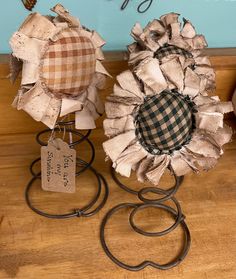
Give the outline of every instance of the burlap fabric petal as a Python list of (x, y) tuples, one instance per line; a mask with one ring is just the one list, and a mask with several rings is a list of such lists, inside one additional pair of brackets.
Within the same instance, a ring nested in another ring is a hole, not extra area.
[(157, 186), (165, 171), (170, 170), (178, 176), (184, 175), (191, 171), (196, 172), (213, 168), (223, 153), (223, 145), (230, 141), (232, 134), (232, 129), (223, 123), (223, 115), (233, 110), (232, 102), (221, 102), (218, 96), (214, 96), (215, 82), (215, 74), (208, 58), (202, 55), (202, 51), (207, 45), (204, 35), (199, 35), (190, 21), (184, 19), (183, 25), (179, 20), (179, 15), (175, 13), (170, 13), (152, 21), (144, 28), (137, 22), (131, 32), (135, 42), (128, 46), (130, 70), (124, 72), (117, 76), (118, 84), (114, 86), (113, 92), (107, 99), (105, 107), (107, 117), (104, 122), (105, 134), (110, 138), (102, 144), (108, 159), (111, 159), (113, 168), (123, 176), (129, 177), (132, 170), (136, 171), (137, 179), (142, 182), (148, 181)]
[(37, 121), (41, 121), (50, 128), (54, 128), (59, 117), (63, 117), (71, 113), (75, 113), (75, 125), (77, 129), (92, 129), (96, 128), (95, 121), (104, 111), (104, 107), (98, 95), (98, 90), (103, 87), (105, 80), (105, 76), (109, 75), (100, 61), (104, 59), (101, 47), (106, 43), (96, 31), (91, 31), (81, 25), (79, 20), (71, 15), (62, 5), (58, 4), (52, 10), (58, 16), (44, 16), (38, 13), (33, 13), (28, 16), (21, 26), (18, 31), (14, 33), (10, 40), (10, 44), (13, 52), (10, 59), (11, 79), (14, 82), (22, 69), (22, 74), (21, 85), (13, 104), (18, 110), (22, 109), (32, 116)]

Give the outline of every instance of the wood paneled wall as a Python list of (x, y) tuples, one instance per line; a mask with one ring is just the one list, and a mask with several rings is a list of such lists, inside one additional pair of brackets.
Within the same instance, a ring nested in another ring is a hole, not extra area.
[[(8, 79), (9, 72), (8, 59), (8, 55), (0, 55), (0, 122), (0, 135), (6, 134), (25, 133), (32, 133), (46, 127), (43, 124), (35, 122), (32, 118), (22, 111), (18, 111), (10, 106), (16, 94), (19, 87), (20, 82), (19, 78), (13, 86)], [(230, 48), (228, 49), (206, 49), (205, 54), (209, 56), (216, 73), (216, 94), (224, 101), (231, 99), (234, 89), (236, 86), (236, 48)], [(112, 88), (115, 81), (115, 76), (124, 70), (128, 68), (127, 61), (125, 60), (126, 52), (105, 52), (106, 60), (104, 65), (114, 78), (112, 79), (107, 79), (106, 87), (101, 92), (102, 99), (105, 100), (106, 96), (112, 92)], [(97, 127), (102, 127), (102, 123), (103, 117), (97, 121)]]

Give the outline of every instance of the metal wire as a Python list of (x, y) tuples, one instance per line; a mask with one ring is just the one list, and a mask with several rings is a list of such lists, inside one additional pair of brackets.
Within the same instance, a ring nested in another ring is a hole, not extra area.
[[(52, 213), (45, 212), (35, 207), (32, 203), (30, 196), (30, 194), (33, 189), (34, 184), (37, 180), (41, 180), (41, 171), (35, 171), (35, 165), (41, 161), (40, 157), (36, 159), (31, 163), (30, 167), (30, 171), (33, 177), (32, 178), (27, 185), (25, 191), (25, 199), (27, 204), (31, 210), (40, 215), (48, 218), (59, 219), (63, 219), (75, 217), (88, 217), (92, 216), (98, 212), (105, 204), (107, 200), (109, 194), (109, 190), (108, 185), (103, 175), (99, 173), (96, 169), (91, 166), (95, 158), (95, 149), (93, 144), (88, 138), (91, 133), (91, 130), (89, 130), (84, 134), (78, 131), (73, 129), (75, 121), (61, 121), (57, 123), (57, 127), (52, 130), (46, 129), (40, 132), (36, 136), (36, 141), (42, 146), (47, 146), (47, 141), (42, 140), (42, 136), (49, 134), (49, 140), (54, 137), (54, 134), (58, 132), (63, 133), (63, 137), (69, 133), (70, 137), (69, 147), (73, 148), (77, 145), (86, 142), (90, 148), (91, 152), (91, 156), (88, 162), (78, 157), (76, 159), (76, 168), (77, 166), (76, 175), (77, 177), (88, 169), (96, 178), (97, 192), (89, 203), (81, 208), (77, 208), (72, 210), (72, 212), (61, 214)], [(72, 141), (72, 134), (78, 138), (74, 141)]]
[[(186, 256), (189, 250), (191, 241), (190, 233), (188, 228), (183, 218), (179, 224), (181, 225), (185, 235), (185, 241), (182, 250), (179, 255), (176, 259), (165, 264), (162, 264), (156, 263), (152, 261), (146, 260), (139, 264), (134, 266), (130, 265), (124, 263), (113, 255), (108, 247), (106, 243), (105, 232), (105, 228), (108, 221), (118, 210), (125, 208), (133, 208), (137, 210), (140, 206), (143, 206), (143, 204), (125, 203), (117, 205), (110, 210), (108, 212), (105, 216), (102, 222), (100, 232), (100, 237), (102, 246), (104, 250), (107, 255), (114, 263), (123, 268), (132, 271), (139, 271), (143, 269), (148, 266), (151, 266), (158, 269), (164, 270), (172, 268), (176, 266), (183, 261), (183, 260)], [(176, 218), (178, 213), (174, 210), (174, 209), (169, 206), (165, 205), (161, 205), (163, 206), (162, 208), (169, 212)]]
[[(183, 176), (177, 177), (174, 172), (169, 166), (169, 168), (173, 175), (175, 180), (175, 185), (166, 190), (156, 187), (145, 187), (138, 191), (131, 189), (126, 185), (121, 182), (117, 177), (114, 169), (111, 166), (111, 174), (114, 180), (119, 187), (128, 192), (137, 196), (143, 203), (123, 203), (116, 206), (109, 210), (105, 216), (102, 222), (100, 229), (100, 238), (103, 249), (107, 255), (114, 263), (123, 268), (132, 271), (138, 271), (143, 269), (147, 267), (147, 266), (151, 266), (157, 269), (166, 270), (174, 267), (181, 263), (188, 253), (189, 249), (190, 249), (191, 239), (190, 233), (187, 225), (185, 221), (185, 217), (182, 212), (181, 207), (174, 195), (177, 191), (182, 183), (184, 178)], [(184, 244), (182, 250), (176, 258), (176, 259), (165, 264), (156, 263), (152, 261), (146, 260), (141, 263), (137, 265), (132, 266), (125, 263), (115, 257), (109, 248), (106, 243), (106, 238), (105, 233), (106, 225), (108, 221), (115, 213), (124, 208), (132, 208), (128, 220), (131, 227), (134, 231), (142, 235), (149, 237), (160, 237), (170, 233), (174, 230), (180, 225), (184, 232), (185, 237)], [(145, 231), (137, 226), (134, 221), (135, 215), (146, 208), (160, 208), (170, 213), (174, 219), (174, 223), (169, 227), (162, 231), (153, 232), (149, 232)], [(157, 195), (161, 195), (162, 197), (154, 199), (149, 199), (144, 196), (149, 193), (155, 194)], [(177, 209), (175, 209), (171, 206), (164, 204), (165, 201), (172, 201)]]
[[(149, 9), (151, 6), (153, 2), (153, 0), (144, 0), (138, 5), (137, 12), (140, 13), (144, 13), (149, 10)], [(130, 0), (124, 0), (121, 6), (121, 10), (127, 9), (126, 8), (128, 4), (129, 4)]]
[[(81, 137), (80, 139), (76, 141), (69, 144), (69, 145), (71, 148), (85, 141), (86, 142), (87, 142), (91, 150), (91, 157), (88, 163), (84, 164), (83, 168), (82, 168), (78, 171), (76, 173), (77, 176), (83, 172), (92, 165), (93, 162), (95, 158), (95, 150), (94, 146), (90, 140), (89, 141), (88, 137), (92, 131), (90, 130), (84, 135), (81, 133), (77, 131), (75, 131), (71, 129), (65, 129), (65, 131), (76, 135), (77, 136)], [(36, 140), (41, 146), (45, 146), (48, 144), (42, 140), (41, 141), (41, 136), (48, 133), (49, 131), (51, 132), (50, 128), (42, 131), (36, 135)], [(30, 171), (33, 176), (41, 176), (41, 172), (37, 173), (34, 171), (34, 167), (41, 159), (41, 157), (39, 157), (32, 162), (30, 166)], [(57, 129), (54, 129), (55, 132), (55, 130), (60, 131), (58, 127)]]

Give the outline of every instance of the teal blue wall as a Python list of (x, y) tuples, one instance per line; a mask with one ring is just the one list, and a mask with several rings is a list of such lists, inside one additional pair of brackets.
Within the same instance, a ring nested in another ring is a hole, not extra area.
[[(236, 0), (154, 0), (150, 9), (144, 14), (137, 14), (136, 9), (141, 0), (131, 0), (126, 10), (121, 12), (119, 8), (124, 0), (43, 0), (39, 0), (34, 10), (44, 14), (49, 14), (49, 8), (60, 2), (75, 15), (79, 17), (82, 23), (89, 28), (96, 29), (103, 37), (107, 42), (105, 49), (110, 50), (115, 50), (124, 49), (126, 45), (132, 41), (129, 35), (131, 28), (137, 20), (144, 26), (147, 22), (164, 14), (173, 11), (179, 13), (184, 17), (191, 20), (196, 27), (198, 32), (205, 35), (210, 47), (236, 47)], [(4, 1), (2, 0), (0, 14), (0, 33), (1, 37), (0, 46), (0, 53), (6, 53), (10, 51), (8, 41), (11, 35), (20, 25), (29, 12), (25, 10), (20, 0), (12, 0)]]

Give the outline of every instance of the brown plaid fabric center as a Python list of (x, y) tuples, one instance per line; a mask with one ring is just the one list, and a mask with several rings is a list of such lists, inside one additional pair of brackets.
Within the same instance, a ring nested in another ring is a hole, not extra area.
[(58, 97), (67, 96), (75, 97), (81, 94), (87, 89), (91, 82), (94, 74), (96, 61), (94, 48), (89, 38), (79, 35), (77, 31), (72, 29), (65, 29), (57, 35), (56, 41), (50, 41), (49, 46), (43, 57), (41, 67), (41, 81), (46, 86), (49, 91)]
[(137, 136), (142, 146), (150, 153), (155, 155), (165, 153), (169, 154), (175, 150), (179, 149), (190, 140), (194, 125), (194, 103), (191, 102), (189, 98), (182, 95), (176, 92), (164, 91), (161, 94), (146, 98), (143, 104), (139, 107), (139, 111), (135, 117), (136, 136)]

